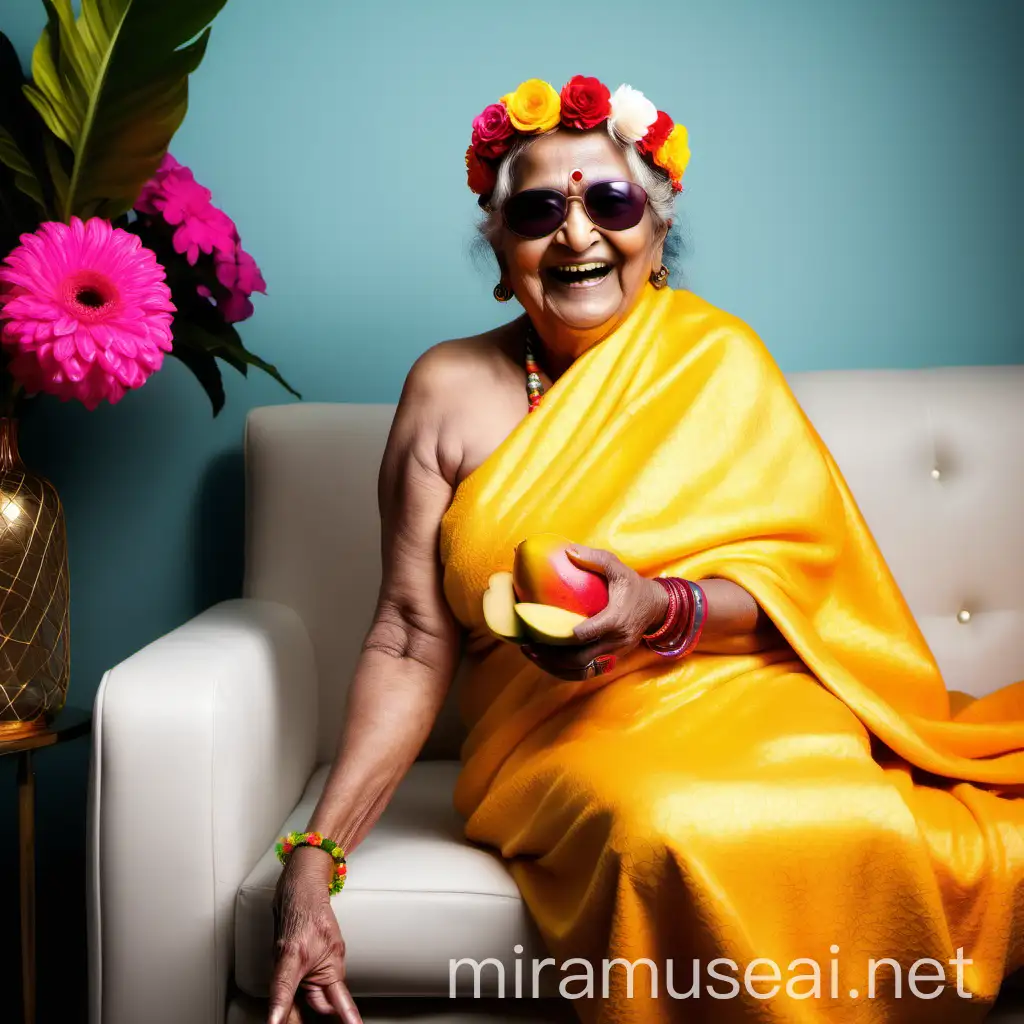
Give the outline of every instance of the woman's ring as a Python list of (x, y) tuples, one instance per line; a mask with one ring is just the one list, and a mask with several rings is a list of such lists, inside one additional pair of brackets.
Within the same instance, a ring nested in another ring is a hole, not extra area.
[(597, 656), (589, 662), (585, 668), (583, 678), (588, 679), (609, 672), (614, 668), (616, 660), (615, 655), (606, 655)]

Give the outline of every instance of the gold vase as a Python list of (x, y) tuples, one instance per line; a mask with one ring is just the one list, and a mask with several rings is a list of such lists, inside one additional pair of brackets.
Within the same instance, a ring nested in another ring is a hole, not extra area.
[(65, 517), (60, 499), (52, 483), (25, 468), (18, 451), (18, 419), (0, 415), (0, 742), (41, 730), (65, 704), (69, 679), (69, 578)]

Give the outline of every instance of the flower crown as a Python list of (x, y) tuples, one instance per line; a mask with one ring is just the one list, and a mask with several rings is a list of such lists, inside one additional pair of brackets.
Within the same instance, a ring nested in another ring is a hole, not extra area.
[(615, 135), (635, 145), (638, 152), (666, 172), (675, 191), (683, 192), (681, 180), (690, 157), (687, 129), (657, 108), (639, 91), (623, 83), (613, 93), (596, 78), (575, 75), (558, 94), (549, 83), (538, 79), (527, 80), (497, 103), (489, 104), (473, 121), (472, 140), (465, 156), (469, 188), (484, 202), (496, 186), (498, 164), (517, 134), (530, 135), (546, 132), (560, 125), (580, 130), (591, 129), (607, 121)]

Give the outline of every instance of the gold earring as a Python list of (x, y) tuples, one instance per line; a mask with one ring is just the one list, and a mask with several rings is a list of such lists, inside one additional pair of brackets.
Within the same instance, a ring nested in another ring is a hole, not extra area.
[(514, 297), (514, 293), (500, 280), (494, 287), (493, 291), (493, 295), (496, 300), (500, 302), (506, 302), (510, 300)]
[(663, 288), (671, 271), (663, 264), (657, 272), (652, 271), (649, 278), (652, 285), (657, 289)]

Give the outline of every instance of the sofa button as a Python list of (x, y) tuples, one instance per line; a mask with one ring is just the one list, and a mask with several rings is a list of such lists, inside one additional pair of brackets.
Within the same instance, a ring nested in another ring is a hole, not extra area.
[(962, 624), (966, 624), (970, 622), (971, 618), (971, 613), (966, 609), (962, 609), (957, 614), (957, 621)]
[(936, 467), (931, 470), (931, 475), (932, 479), (937, 480), (941, 479), (941, 471)]

